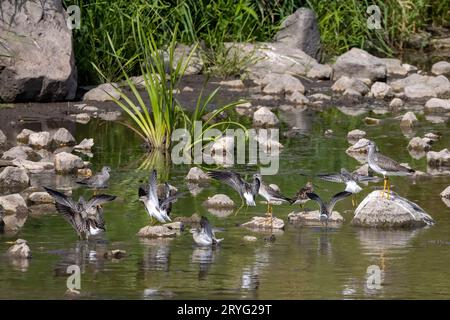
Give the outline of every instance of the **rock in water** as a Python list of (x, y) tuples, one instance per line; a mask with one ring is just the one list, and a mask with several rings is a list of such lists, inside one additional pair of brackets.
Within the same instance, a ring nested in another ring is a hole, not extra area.
[(339, 79), (342, 76), (355, 77), (353, 78), (369, 79), (373, 81), (386, 79), (387, 71), (386, 64), (381, 59), (376, 57), (361, 49), (353, 48), (351, 50), (338, 57), (333, 67), (333, 80)]
[(17, 1), (1, 1), (2, 20), (5, 31), (2, 31), (2, 41), (4, 45), (0, 45), (0, 101), (8, 102), (21, 101), (45, 101), (68, 100), (75, 98), (77, 83), (77, 77), (72, 42), (72, 33), (67, 26), (67, 15), (60, 0), (50, 0), (46, 1), (22, 1), (20, 6)]
[(210, 177), (201, 169), (197, 167), (192, 167), (185, 178), (188, 181), (205, 181), (210, 180)]
[(31, 257), (31, 251), (27, 244), (27, 241), (22, 239), (18, 239), (14, 242), (16, 243), (10, 247), (7, 251), (7, 255), (12, 258), (19, 259), (30, 259)]
[(222, 194), (217, 194), (211, 197), (210, 197), (205, 201), (204, 201), (203, 205), (208, 208), (233, 208), (234, 204), (233, 200), (226, 195)]
[[(306, 225), (310, 225), (314, 226), (326, 224), (320, 220), (320, 213), (319, 209), (314, 211), (302, 212), (291, 212), (288, 216), (288, 221), (291, 223), (299, 222)], [(328, 220), (328, 224), (334, 224), (343, 223), (345, 220), (339, 212), (333, 211), (331, 215)]]
[(241, 224), (242, 227), (246, 227), (250, 229), (284, 229), (284, 221), (281, 219), (274, 217), (272, 219), (272, 224), (269, 219), (265, 217), (256, 216), (251, 219), (252, 220), (245, 223)]
[(4, 228), (5, 231), (17, 231), (23, 226), (26, 221), (28, 217), (28, 208), (24, 199), (20, 194), (12, 194), (0, 197), (0, 208), (3, 212), (3, 216)]
[(321, 50), (320, 33), (315, 13), (311, 9), (305, 8), (299, 8), (297, 11), (286, 18), (281, 25), (279, 30), (275, 37), (275, 40), (300, 49), (310, 56), (319, 60), (321, 56)]
[(386, 199), (386, 197), (381, 197), (381, 190), (376, 190), (369, 194), (360, 204), (355, 211), (355, 215), (352, 221), (352, 225), (367, 227), (379, 227), (386, 228), (397, 227), (402, 228), (421, 227), (434, 224), (435, 222), (432, 217), (416, 204), (406, 199), (391, 191), (390, 199)]
[(4, 170), (0, 172), (0, 192), (6, 191), (9, 193), (19, 192), (23, 190), (29, 186), (30, 180), (26, 169), (9, 166), (4, 169)]
[(140, 229), (137, 235), (141, 237), (150, 238), (172, 237), (174, 237), (177, 235), (177, 231), (166, 226), (162, 225), (160, 226), (146, 226)]

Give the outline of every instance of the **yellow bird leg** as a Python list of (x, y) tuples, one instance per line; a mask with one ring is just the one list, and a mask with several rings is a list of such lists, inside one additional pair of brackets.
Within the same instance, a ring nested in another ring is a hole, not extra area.
[(388, 180), (387, 187), (387, 199), (390, 199), (390, 183)]

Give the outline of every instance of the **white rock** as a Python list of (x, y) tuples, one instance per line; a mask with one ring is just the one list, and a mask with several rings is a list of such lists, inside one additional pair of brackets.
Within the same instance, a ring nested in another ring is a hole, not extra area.
[(277, 117), (269, 108), (265, 107), (261, 107), (254, 113), (253, 118), (253, 124), (256, 126), (266, 126), (270, 127), (271, 126), (275, 126), (279, 124), (279, 121)]
[(41, 132), (31, 133), (29, 136), (28, 144), (33, 147), (38, 148), (47, 148), (50, 144), (51, 140), (51, 136), (49, 132)]
[(253, 236), (245, 236), (244, 235), (243, 240), (249, 242), (253, 242), (257, 241), (257, 237)]
[(309, 100), (300, 92), (296, 91), (286, 96), (286, 100), (287, 100), (294, 103), (303, 105), (309, 103)]
[(450, 63), (446, 61), (440, 61), (432, 65), (431, 71), (433, 74), (438, 75), (450, 74)]
[(332, 71), (332, 69), (330, 65), (324, 64), (326, 65), (320, 64), (316, 64), (308, 71), (307, 76), (308, 78), (325, 80), (330, 79)]
[(426, 102), (425, 107), (425, 112), (430, 113), (443, 113), (450, 112), (450, 99), (431, 98)]
[(72, 134), (66, 129), (64, 128), (60, 128), (53, 134), (52, 141), (54, 145), (54, 146), (59, 147), (73, 145), (77, 142), (76, 141)]
[(393, 97), (393, 91), (391, 87), (387, 84), (383, 82), (375, 82), (372, 86), (370, 92), (370, 96), (377, 98)]
[(77, 123), (86, 124), (90, 121), (91, 118), (89, 114), (85, 113), (80, 113), (75, 115), (75, 120)]
[(320, 100), (324, 100), (328, 101), (331, 100), (331, 97), (328, 95), (320, 93), (315, 93), (317, 94), (313, 94), (309, 96), (308, 95), (308, 99), (315, 101)]
[(28, 144), (29, 135), (32, 133), (34, 133), (34, 131), (28, 129), (24, 129), (17, 135), (16, 140), (19, 142), (26, 144)]
[(20, 194), (9, 194), (11, 195), (1, 196), (0, 199), (0, 208), (2, 208), (4, 213), (3, 220), (5, 224), (4, 229), (7, 231), (16, 231), (20, 229), (24, 224), (28, 216), (28, 209), (25, 201)]
[(0, 130), (0, 148), (6, 145), (7, 139), (7, 138), (3, 132), (4, 131)]
[(21, 159), (16, 159), (11, 162), (17, 167), (25, 169), (29, 172), (34, 174), (36, 173), (40, 173), (48, 171), (53, 171), (54, 169), (54, 164), (53, 162), (41, 161), (37, 162)]
[(434, 133), (429, 132), (431, 133), (427, 133), (423, 136), (426, 138), (430, 139), (432, 141), (438, 141), (440, 138), (440, 136)]
[(405, 76), (408, 72), (408, 70), (405, 65), (402, 65), (400, 60), (399, 59), (389, 58), (384, 58), (380, 59), (385, 63), (387, 70), (387, 74), (390, 75), (396, 75)]
[(357, 129), (350, 131), (347, 135), (347, 139), (350, 143), (366, 137), (366, 132), (358, 129)]
[(94, 146), (94, 142), (93, 138), (84, 138), (78, 145), (74, 146), (74, 149), (83, 150), (89, 150)]
[(350, 78), (346, 76), (342, 76), (333, 84), (331, 88), (333, 91), (342, 92), (352, 95), (356, 95), (356, 93), (359, 95), (363, 95), (368, 93), (369, 92), (369, 88), (364, 82), (359, 79), (354, 78)]
[(114, 83), (106, 83), (100, 85), (93, 89), (92, 89), (85, 93), (83, 97), (83, 101), (112, 101), (115, 99), (119, 100), (120, 98), (120, 94), (118, 91), (118, 84)]
[(403, 107), (403, 100), (399, 98), (393, 98), (390, 103), (389, 106), (389, 107), (394, 108), (394, 109)]
[(219, 85), (224, 86), (236, 88), (243, 88), (244, 86), (244, 84), (242, 80), (238, 79), (236, 80), (220, 81)]
[(55, 202), (52, 196), (46, 192), (33, 192), (28, 196), (28, 200), (31, 204), (35, 205), (44, 204), (51, 204)]
[(355, 211), (355, 215), (352, 221), (352, 225), (371, 227), (381, 227), (385, 228), (394, 227), (414, 227), (430, 225), (434, 224), (434, 220), (421, 208), (416, 204), (406, 199), (391, 191), (390, 199), (380, 196), (382, 190), (377, 190), (370, 193), (360, 204)]
[(284, 229), (284, 221), (281, 219), (274, 217), (273, 217), (271, 222), (270, 219), (265, 217), (255, 216), (249, 221), (240, 225), (244, 227), (251, 229)]
[(427, 151), (431, 149), (431, 147), (430, 140), (426, 138), (416, 137), (415, 137), (411, 139), (407, 147), (409, 149), (407, 150), (423, 151)]
[(383, 60), (368, 53), (362, 49), (352, 48), (351, 50), (338, 57), (333, 65), (333, 79), (337, 79), (343, 76), (365, 78), (372, 80), (382, 80), (386, 78), (387, 71), (386, 64)]
[(106, 121), (117, 121), (121, 116), (122, 115), (121, 112), (117, 111), (109, 111), (111, 112), (106, 112), (99, 114), (99, 118)]
[(14, 244), (8, 249), (6, 253), (10, 258), (17, 259), (30, 259), (31, 257), (31, 251), (28, 245), (27, 246), (27, 241), (22, 239), (17, 239)]
[(367, 148), (364, 147), (368, 145), (369, 140), (365, 138), (360, 138), (356, 143), (349, 147), (346, 151), (346, 153), (350, 154), (355, 153), (360, 153), (364, 154), (367, 153)]
[(189, 171), (185, 179), (189, 181), (203, 181), (210, 180), (210, 177), (201, 169), (197, 167), (192, 167)]
[(418, 120), (414, 113), (410, 111), (406, 113), (405, 113), (400, 122), (400, 126), (405, 127), (410, 127), (415, 125), (418, 121)]
[(79, 169), (83, 168), (84, 164), (83, 160), (79, 157), (75, 155), (66, 152), (62, 152), (55, 155), (54, 164), (55, 169), (57, 173), (74, 173)]
[(16, 146), (3, 153), (2, 159), (7, 160), (22, 159), (27, 160), (38, 161), (42, 159), (42, 157), (31, 148), (27, 146)]
[(445, 190), (440, 193), (440, 196), (443, 198), (450, 199), (450, 186), (448, 186)]
[(275, 94), (292, 93), (297, 91), (301, 93), (305, 93), (305, 89), (301, 81), (297, 78), (288, 74), (269, 73), (261, 80), (261, 84), (263, 87), (263, 92), (267, 94)]
[(171, 229), (166, 226), (162, 225), (159, 225), (155, 226), (146, 226), (140, 229), (137, 235), (141, 237), (150, 238), (157, 238), (174, 237), (178, 234), (177, 230), (175, 230)]
[(13, 167), (9, 166), (3, 169), (0, 173), (0, 191), (6, 191), (10, 193), (20, 192), (21, 191), (29, 186), (30, 180), (26, 170), (22, 168)]
[[(288, 216), (288, 221), (292, 223), (293, 222), (300, 222), (306, 225), (324, 225), (324, 224), (320, 219), (320, 213), (319, 209), (314, 211), (302, 212), (291, 212)], [(328, 224), (339, 223), (343, 223), (345, 220), (339, 212), (335, 211), (334, 210), (328, 220)]]
[(222, 194), (217, 194), (207, 199), (207, 200), (203, 202), (203, 205), (208, 208), (230, 208), (234, 207), (235, 204), (234, 204), (233, 200), (226, 195)]

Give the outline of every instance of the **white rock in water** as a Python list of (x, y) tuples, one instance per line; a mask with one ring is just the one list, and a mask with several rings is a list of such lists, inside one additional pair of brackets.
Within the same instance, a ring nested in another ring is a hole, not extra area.
[(358, 129), (357, 129), (350, 131), (347, 135), (347, 139), (350, 143), (366, 137), (366, 132)]
[(443, 113), (450, 112), (450, 99), (431, 98), (426, 102), (425, 107), (425, 112), (428, 113)]
[(352, 48), (352, 49), (338, 57), (333, 65), (333, 79), (337, 79), (343, 76), (365, 78), (372, 80), (382, 80), (386, 78), (387, 72), (386, 63), (381, 59), (370, 54), (362, 49)]
[(35, 205), (40, 204), (51, 204), (55, 202), (52, 196), (46, 192), (33, 192), (28, 196), (28, 200), (31, 204)]
[(389, 107), (396, 109), (397, 108), (401, 108), (403, 105), (403, 100), (399, 98), (398, 99), (397, 97), (392, 99), (389, 105)]
[(253, 236), (245, 236), (244, 235), (243, 240), (249, 242), (253, 242), (257, 241), (257, 237)]
[(27, 241), (22, 239), (17, 239), (14, 244), (8, 249), (6, 254), (10, 257), (16, 259), (27, 259), (31, 258), (31, 251), (28, 245), (27, 246)]
[(440, 139), (440, 135), (430, 132), (431, 133), (427, 133), (423, 136), (426, 138), (430, 139), (432, 141), (438, 141)]
[(17, 135), (16, 140), (21, 143), (28, 144), (29, 135), (36, 132), (33, 131), (28, 129), (24, 129)]
[[(324, 225), (325, 223), (320, 220), (320, 213), (319, 209), (314, 211), (302, 212), (291, 212), (288, 216), (288, 221), (292, 223), (293, 222), (300, 222), (307, 225)], [(339, 223), (343, 223), (345, 220), (339, 212), (335, 211), (333, 211), (327, 222), (328, 224)]]
[(369, 140), (365, 138), (361, 138), (354, 144), (347, 149), (346, 152), (351, 154), (352, 153), (367, 153), (367, 149), (366, 147), (369, 141)]
[(383, 82), (375, 82), (372, 86), (370, 90), (370, 94), (369, 95), (373, 97), (378, 98), (392, 97), (394, 94), (392, 88), (387, 84)]
[(27, 160), (20, 159), (16, 159), (11, 162), (17, 167), (25, 169), (31, 173), (35, 174), (36, 173), (41, 173), (47, 171), (53, 171), (54, 169), (54, 163), (52, 162), (43, 161), (35, 162)]
[(414, 125), (414, 124), (418, 122), (418, 120), (414, 113), (410, 111), (406, 113), (405, 113), (400, 122), (400, 126), (406, 127), (410, 127)]
[(185, 179), (189, 181), (203, 181), (210, 180), (210, 177), (201, 169), (197, 167), (192, 167), (189, 171)]
[(84, 138), (78, 145), (74, 146), (74, 149), (83, 150), (89, 150), (94, 146), (94, 142), (93, 138), (88, 138), (90, 139)]
[(265, 107), (261, 107), (254, 113), (253, 118), (253, 124), (257, 126), (266, 126), (270, 127), (271, 126), (275, 126), (279, 124), (279, 121), (277, 117), (269, 108)]
[(55, 169), (57, 173), (74, 173), (79, 169), (83, 168), (84, 164), (83, 160), (79, 157), (75, 155), (66, 152), (62, 152), (55, 155), (54, 163)]
[(59, 147), (73, 145), (77, 142), (73, 136), (67, 129), (63, 128), (59, 128), (53, 135), (52, 139), (53, 143), (56, 147)]
[(83, 97), (83, 101), (112, 101), (115, 99), (119, 100), (121, 96), (119, 92), (118, 91), (118, 84), (114, 83), (106, 83), (100, 85), (95, 88), (88, 91)]
[(261, 84), (263, 87), (263, 92), (267, 94), (278, 94), (298, 92), (303, 93), (306, 91), (301, 81), (297, 78), (291, 75), (287, 74), (269, 73), (261, 80)]
[(432, 65), (431, 71), (433, 74), (438, 75), (450, 74), (450, 63), (446, 61), (440, 61)]
[(235, 204), (234, 204), (233, 200), (226, 195), (222, 194), (217, 194), (207, 199), (207, 200), (203, 202), (203, 205), (208, 208), (230, 208), (234, 207)]
[(159, 238), (170, 237), (174, 237), (177, 235), (177, 231), (169, 228), (167, 226), (161, 225), (159, 226), (146, 226), (140, 229), (137, 235), (141, 237), (150, 238)]
[(342, 92), (346, 92), (351, 95), (354, 93), (360, 95), (364, 95), (368, 93), (369, 92), (369, 88), (362, 80), (355, 78), (350, 78), (346, 76), (342, 76), (333, 84), (331, 88), (333, 91)]
[(425, 211), (416, 204), (406, 199), (391, 191), (390, 199), (385, 198), (387, 196), (381, 197), (382, 190), (377, 190), (370, 193), (360, 204), (355, 211), (355, 215), (352, 221), (352, 225), (368, 227), (380, 227), (384, 228), (397, 227), (405, 228), (406, 227), (418, 227), (435, 224), (435, 223), (432, 217), (428, 215)]
[(40, 132), (32, 133), (29, 135), (28, 142), (29, 145), (36, 148), (44, 148), (48, 147), (51, 141), (51, 136), (49, 132)]
[(27, 219), (28, 215), (28, 208), (24, 199), (20, 194), (9, 194), (11, 195), (1, 196), (0, 199), (0, 208), (2, 208), (4, 213), (3, 219), (4, 225), (5, 223), (4, 229), (7, 231), (16, 231), (20, 229), (25, 223)]
[(89, 114), (85, 113), (80, 113), (75, 115), (75, 120), (77, 123), (86, 124), (90, 121), (91, 118)]
[(242, 80), (238, 79), (236, 80), (220, 81), (219, 85), (230, 87), (239, 88), (243, 88), (244, 86), (244, 84)]
[(296, 91), (286, 96), (286, 100), (297, 104), (301, 104), (301, 105), (309, 103), (309, 102), (308, 98), (304, 96), (301, 92)]
[(423, 151), (427, 151), (431, 149), (431, 140), (427, 139), (428, 138), (415, 137), (411, 139), (407, 147), (409, 151), (410, 150)]
[(324, 64), (316, 64), (312, 66), (312, 68), (308, 71), (307, 76), (307, 78), (313, 79), (317, 79), (326, 80), (330, 79), (332, 73), (332, 69), (330, 65)]
[(242, 227), (245, 227), (251, 229), (284, 229), (284, 221), (281, 219), (274, 217), (273, 217), (271, 222), (270, 219), (265, 217), (264, 217), (257, 216), (253, 217), (251, 221), (241, 224)]
[(4, 169), (4, 170), (0, 172), (0, 191), (7, 191), (7, 193), (13, 193), (21, 191), (29, 186), (30, 180), (26, 169), (9, 166)]
[(38, 161), (42, 159), (42, 157), (31, 148), (27, 146), (20, 145), (18, 146), (13, 147), (7, 151), (3, 152), (2, 159), (7, 160), (24, 159), (25, 160)]

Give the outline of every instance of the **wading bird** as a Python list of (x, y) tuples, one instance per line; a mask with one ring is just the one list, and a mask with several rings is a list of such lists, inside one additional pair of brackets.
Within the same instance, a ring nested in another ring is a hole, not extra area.
[(253, 183), (246, 182), (238, 173), (231, 171), (209, 171), (207, 174), (211, 177), (224, 183), (228, 185), (237, 191), (242, 199), (245, 199), (247, 206), (256, 206), (255, 199), (258, 194), (260, 187), (260, 181), (254, 176)]
[(353, 194), (350, 192), (344, 191), (336, 194), (332, 197), (328, 203), (325, 203), (317, 194), (313, 193), (307, 193), (307, 195), (310, 199), (315, 201), (319, 204), (320, 212), (320, 219), (323, 223), (327, 224), (330, 217), (332, 213), (333, 209), (337, 202)]
[(85, 240), (89, 239), (89, 237), (106, 230), (101, 205), (107, 202), (113, 201), (117, 196), (105, 195), (107, 194), (96, 195), (87, 201), (82, 197), (80, 197), (77, 203), (70, 198), (62, 193), (46, 187), (43, 188), (52, 196), (55, 201), (55, 205), (57, 210), (69, 224), (73, 227), (80, 239)]
[(258, 194), (265, 198), (267, 202), (267, 211), (268, 217), (272, 222), (272, 208), (271, 204), (274, 202), (289, 202), (293, 201), (289, 198), (282, 195), (280, 191), (276, 190), (270, 186), (263, 182), (261, 174), (254, 174), (254, 179), (258, 181), (260, 186), (259, 189)]
[(101, 171), (93, 176), (90, 177), (76, 182), (79, 184), (84, 185), (94, 189), (102, 189), (107, 188), (107, 183), (110, 177), (111, 168), (108, 166), (104, 166)]
[(384, 186), (383, 191), (381, 194), (382, 198), (386, 192), (388, 200), (390, 197), (390, 185), (389, 181), (388, 176), (404, 176), (414, 174), (415, 170), (406, 167), (400, 164), (394, 160), (378, 152), (376, 144), (372, 140), (367, 143), (368, 153), (367, 159), (369, 167), (375, 172), (384, 176)]
[(312, 183), (313, 182), (308, 181), (305, 185), (304, 187), (300, 188), (300, 189), (296, 194), (291, 201), (291, 204), (299, 204), (301, 208), (302, 208), (304, 204), (310, 200), (310, 199), (307, 195), (307, 193), (311, 193), (314, 192), (314, 187)]
[(217, 239), (211, 225), (206, 217), (202, 216), (200, 222), (200, 228), (194, 228), (189, 231), (193, 234), (193, 238), (196, 244), (200, 246), (207, 246), (216, 245), (220, 243), (223, 239)]
[(357, 182), (372, 181), (377, 181), (378, 178), (348, 172), (345, 168), (341, 168), (340, 173), (334, 174), (318, 174), (317, 177), (323, 180), (333, 182), (341, 183), (345, 183), (346, 187), (345, 186), (345, 191), (352, 193), (352, 205), (355, 206), (356, 204), (355, 194), (360, 192), (362, 189)]
[(158, 198), (157, 174), (156, 170), (152, 170), (149, 180), (148, 185), (139, 187), (138, 193), (139, 197), (139, 201), (143, 202), (146, 211), (150, 217), (150, 218), (154, 218), (161, 223), (171, 222), (171, 218), (169, 216), (172, 208), (172, 204), (182, 193), (178, 193), (174, 195), (171, 195), (170, 187), (167, 182), (164, 185), (164, 189), (160, 198)]

